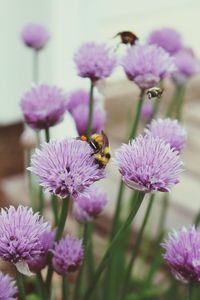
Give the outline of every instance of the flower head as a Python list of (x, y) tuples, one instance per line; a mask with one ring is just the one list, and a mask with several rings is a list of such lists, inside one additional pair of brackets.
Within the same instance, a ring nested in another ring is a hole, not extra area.
[(49, 230), (48, 230), (44, 232), (43, 233), (40, 237), (40, 241), (42, 248), (42, 250), (40, 254), (33, 259), (30, 259), (28, 262), (29, 270), (30, 268), (31, 272), (37, 273), (45, 267), (47, 263), (48, 253), (52, 250), (53, 246), (54, 239), (55, 235), (55, 231)]
[(21, 108), (23, 112), (26, 121), (28, 125), (34, 129), (45, 129), (58, 123), (62, 120), (66, 109), (66, 104), (65, 97), (60, 89), (54, 86), (44, 85), (40, 85), (33, 88), (29, 91), (25, 93), (21, 100)]
[(87, 142), (75, 139), (64, 139), (66, 140), (54, 141), (43, 145), (41, 150), (38, 149), (32, 158), (32, 167), (28, 169), (38, 176), (40, 184), (48, 191), (61, 197), (66, 197), (70, 194), (75, 195), (79, 193), (96, 181), (102, 179), (105, 175), (105, 170), (96, 163), (94, 158), (92, 149)]
[(105, 192), (104, 192), (99, 188), (94, 187), (90, 187), (84, 192), (86, 193), (81, 194), (77, 197), (75, 199), (73, 207), (73, 213), (77, 221), (81, 223), (88, 221), (89, 221), (95, 218), (101, 213), (105, 206), (107, 202), (107, 196)]
[(57, 244), (56, 242), (55, 249), (51, 252), (53, 252), (53, 259), (52, 261), (54, 270), (59, 274), (62, 275), (65, 273), (70, 272), (76, 271), (81, 266), (83, 259), (84, 254), (84, 250), (82, 245), (82, 241), (77, 239), (72, 236), (68, 235), (60, 240)]
[(181, 231), (174, 231), (170, 233), (168, 239), (166, 239), (162, 245), (165, 250), (164, 258), (167, 262), (171, 268), (172, 272), (177, 279), (183, 282), (188, 282), (192, 280), (200, 282), (200, 233), (193, 225), (188, 228), (182, 227)]
[(5, 209), (1, 209), (0, 214), (0, 257), (5, 260), (14, 263), (20, 272), (26, 272), (21, 270), (22, 267), (27, 267), (27, 262), (30, 260), (35, 258), (42, 253), (43, 249), (41, 242), (41, 237), (44, 232), (50, 229), (50, 225), (42, 219), (38, 213), (34, 214), (32, 209), (27, 207), (21, 206), (17, 208), (11, 206)]
[[(88, 106), (83, 105), (79, 105), (73, 112), (73, 116), (76, 126), (78, 132), (80, 136), (82, 135), (86, 135), (88, 123), (88, 116), (89, 110)], [(105, 123), (106, 117), (106, 112), (102, 109), (98, 108), (95, 104), (93, 111), (92, 116), (92, 133), (100, 133)]]
[(188, 50), (186, 49), (182, 49), (181, 51), (177, 52), (174, 56), (174, 61), (176, 66), (176, 70), (173, 74), (172, 76), (175, 81), (179, 84), (181, 84), (185, 83), (186, 80), (193, 76), (198, 72), (199, 72), (199, 64), (197, 60), (193, 54)]
[(17, 292), (17, 288), (16, 287), (15, 282), (10, 276), (6, 275), (1, 272), (0, 273), (0, 299), (5, 300), (13, 300), (17, 299), (16, 296)]
[(179, 124), (177, 120), (173, 120), (169, 118), (165, 119), (163, 119), (153, 120), (150, 125), (149, 124), (147, 128), (145, 131), (146, 134), (150, 134), (154, 136), (164, 140), (165, 142), (170, 144), (171, 148), (178, 152), (180, 152), (183, 148), (185, 144), (186, 140), (186, 132), (184, 128)]
[(183, 47), (182, 38), (181, 34), (172, 28), (163, 28), (161, 29), (152, 31), (149, 36), (148, 39), (149, 44), (154, 44), (163, 48), (168, 52), (172, 54), (173, 54), (178, 51)]
[(74, 60), (76, 64), (79, 76), (84, 77), (90, 78), (93, 82), (99, 79), (103, 79), (110, 76), (116, 64), (116, 59), (110, 49), (104, 44), (99, 44), (92, 42), (88, 42), (90, 43), (86, 43), (82, 44), (75, 54), (74, 59)]
[(119, 149), (116, 154), (116, 159), (122, 178), (126, 185), (133, 189), (148, 192), (156, 191), (167, 192), (171, 189), (171, 187), (179, 182), (179, 174), (181, 171), (181, 166), (182, 164), (176, 151), (172, 150), (169, 144), (166, 144), (162, 139), (156, 138), (151, 135), (147, 135), (145, 136), (140, 136), (127, 144), (123, 144)]
[(123, 60), (122, 64), (125, 72), (128, 78), (136, 83), (141, 89), (145, 89), (150, 88), (158, 84), (160, 80), (168, 76), (175, 71), (175, 66), (173, 62), (173, 58), (162, 48), (155, 45), (146, 45), (136, 44), (128, 49), (127, 53)]
[[(73, 91), (68, 97), (67, 102), (67, 110), (71, 113), (73, 113), (74, 109), (75, 109), (80, 105), (82, 105), (87, 106), (89, 103), (89, 93), (83, 89)], [(93, 99), (94, 103), (96, 103), (96, 99), (95, 98)]]
[(45, 46), (48, 41), (50, 37), (50, 35), (48, 31), (43, 25), (39, 24), (29, 24), (25, 26), (21, 34), (21, 37), (25, 45), (36, 50), (41, 50)]

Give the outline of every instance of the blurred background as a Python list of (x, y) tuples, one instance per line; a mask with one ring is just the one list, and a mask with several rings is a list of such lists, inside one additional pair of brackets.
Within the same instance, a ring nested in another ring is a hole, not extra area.
[[(24, 173), (24, 159), (23, 150), (18, 140), (23, 130), (22, 115), (19, 105), (19, 101), (24, 92), (32, 86), (32, 51), (23, 45), (20, 36), (21, 29), (29, 22), (43, 23), (49, 30), (51, 34), (51, 39), (47, 47), (40, 54), (39, 58), (40, 70), (39, 81), (60, 86), (67, 92), (80, 87), (89, 88), (89, 81), (77, 77), (73, 57), (74, 50), (83, 42), (91, 40), (102, 41), (112, 44), (114, 35), (120, 31), (127, 30), (134, 31), (144, 41), (151, 30), (164, 27), (173, 27), (182, 34), (185, 44), (193, 49), (197, 57), (200, 57), (200, 36), (198, 30), (200, 26), (200, 0), (176, 0), (172, 1), (158, 0), (145, 1), (127, 0), (122, 1), (116, 0), (26, 0), (0, 0), (0, 28), (1, 34), (0, 67), (0, 88), (1, 94), (0, 99), (1, 103), (0, 116), (0, 198), (1, 204), (23, 202), (27, 201), (27, 194)], [(200, 189), (199, 181), (200, 177), (200, 141), (199, 137), (200, 121), (200, 75), (193, 78), (188, 82), (186, 92), (186, 103), (184, 111), (184, 124), (188, 132), (188, 143), (183, 155), (186, 170), (183, 174), (181, 183), (175, 187), (172, 193), (172, 199), (167, 223), (169, 227), (179, 227), (183, 224), (189, 224), (200, 207), (199, 193)], [(138, 96), (138, 88), (126, 79), (122, 71), (117, 70), (114, 75), (100, 88), (105, 97), (105, 104), (108, 114), (106, 130), (111, 141), (112, 153), (119, 145), (128, 131), (129, 121), (126, 114), (133, 106), (134, 101)], [(110, 199), (105, 216), (109, 219), (112, 213), (118, 181), (118, 172), (112, 164), (109, 168), (109, 179), (103, 183), (108, 191)], [(76, 135), (74, 123), (70, 116), (66, 116), (65, 121), (54, 129), (54, 137), (70, 135)], [(172, 82), (165, 82), (165, 88), (163, 106), (170, 101), (174, 88)], [(159, 209), (159, 200), (157, 202), (156, 216)]]

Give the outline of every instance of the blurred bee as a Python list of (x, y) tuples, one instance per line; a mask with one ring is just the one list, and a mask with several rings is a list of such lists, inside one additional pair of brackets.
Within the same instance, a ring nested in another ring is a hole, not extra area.
[(135, 43), (138, 39), (138, 37), (133, 33), (129, 31), (123, 31), (118, 33), (114, 36), (116, 37), (119, 36), (121, 40), (121, 44), (122, 43), (127, 45), (128, 44), (132, 45), (131, 46), (135, 44)]
[(100, 167), (105, 167), (108, 163), (111, 157), (111, 156), (108, 139), (106, 135), (102, 130), (101, 134), (92, 134), (90, 138), (89, 138), (86, 136), (82, 136), (81, 135), (80, 140), (85, 141), (87, 141), (93, 150), (94, 151), (93, 154), (97, 163), (98, 163)]
[(158, 87), (154, 87), (149, 89), (146, 91), (146, 95), (147, 94), (149, 100), (151, 100), (153, 98), (159, 98), (161, 97), (163, 93), (163, 89), (162, 89)]

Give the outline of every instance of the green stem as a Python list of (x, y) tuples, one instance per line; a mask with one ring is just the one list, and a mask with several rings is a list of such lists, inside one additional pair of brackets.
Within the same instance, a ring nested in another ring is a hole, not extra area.
[(131, 132), (129, 138), (129, 140), (134, 139), (136, 136), (139, 123), (141, 111), (143, 103), (145, 98), (144, 95), (145, 91), (142, 90), (141, 92), (140, 99), (138, 102), (138, 103), (135, 116)]
[(184, 98), (185, 91), (185, 87), (184, 85), (180, 85), (177, 87), (178, 91), (178, 99), (177, 104), (176, 117), (180, 122), (182, 119), (182, 114), (184, 101), (185, 97)]
[(194, 296), (195, 292), (195, 287), (193, 282), (191, 282), (193, 281), (189, 282), (188, 287), (188, 300), (195, 300), (195, 294)]
[(121, 299), (124, 299), (126, 296), (127, 288), (129, 285), (131, 274), (135, 260), (138, 254), (142, 240), (143, 234), (150, 214), (155, 197), (155, 194), (151, 194), (149, 201), (144, 218), (139, 232), (136, 239), (134, 247), (129, 264), (128, 265), (126, 272), (125, 271), (124, 285), (122, 289), (122, 295)]
[(161, 97), (157, 97), (155, 100), (153, 107), (153, 111), (148, 122), (149, 124), (153, 118), (157, 115), (161, 100)]
[(138, 196), (134, 206), (130, 214), (127, 219), (116, 234), (106, 251), (95, 273), (91, 284), (87, 290), (83, 299), (83, 300), (87, 300), (91, 299), (92, 296), (99, 279), (101, 275), (107, 264), (107, 260), (108, 260), (113, 250), (117, 245), (121, 239), (134, 218), (138, 211), (142, 203), (143, 199), (145, 195), (143, 192), (138, 192)]
[(88, 232), (89, 226), (88, 228), (88, 224), (87, 222), (84, 226), (83, 239), (83, 244), (85, 251), (84, 260), (81, 268), (79, 272), (75, 287), (74, 292), (73, 300), (74, 300), (78, 299), (79, 295), (80, 295), (82, 282), (83, 277), (83, 273), (86, 262), (86, 260), (87, 254), (86, 256), (87, 250), (88, 236)]
[(56, 195), (53, 195), (51, 198), (51, 204), (54, 216), (55, 227), (56, 226), (58, 225), (58, 218), (59, 220), (58, 215), (58, 201)]
[(68, 283), (67, 276), (65, 273), (62, 277), (62, 300), (67, 300), (68, 298)]
[(176, 88), (174, 95), (171, 101), (166, 114), (167, 117), (173, 117), (175, 114), (175, 116), (180, 118), (181, 117), (183, 101), (184, 86), (180, 85), (177, 85)]
[(195, 227), (199, 227), (198, 226), (200, 222), (200, 211), (195, 218), (194, 222), (195, 226)]
[(122, 195), (124, 190), (124, 186), (125, 187), (123, 182), (121, 179), (120, 183), (117, 199), (117, 203), (114, 216), (111, 232), (111, 239), (113, 238), (117, 230), (118, 222), (119, 222), (119, 218), (121, 210), (121, 203)]
[(87, 136), (90, 137), (92, 133), (92, 125), (93, 109), (93, 100), (94, 84), (92, 80), (91, 81), (90, 91), (89, 100), (89, 105), (88, 120), (87, 132)]
[(19, 294), (19, 299), (22, 300), (26, 300), (26, 296), (24, 284), (23, 275), (19, 272), (16, 270), (16, 278)]
[[(62, 201), (62, 205), (61, 212), (59, 220), (59, 222), (56, 233), (55, 240), (55, 241), (59, 241), (57, 240), (61, 239), (64, 229), (67, 217), (69, 204), (70, 200), (70, 199), (69, 195), (67, 198), (63, 198)], [(49, 299), (50, 297), (51, 292), (50, 290), (51, 286), (51, 282), (53, 274), (53, 270), (51, 262), (51, 258), (49, 264), (49, 265), (46, 282), (46, 285), (49, 290)]]
[(41, 214), (42, 214), (44, 207), (44, 196), (43, 189), (40, 185), (39, 187), (39, 210)]
[(46, 289), (41, 273), (42, 272), (38, 272), (36, 276), (37, 284), (37, 285), (39, 289), (40, 294), (43, 300), (47, 300), (48, 299), (48, 295)]
[[(111, 239), (115, 234), (117, 229), (120, 216), (121, 207), (121, 203), (124, 191), (124, 184), (122, 180), (121, 180), (117, 198), (117, 203), (114, 216), (111, 233)], [(142, 90), (140, 96), (140, 98), (138, 102), (135, 116), (131, 131), (129, 136), (129, 140), (133, 139), (136, 136), (139, 123), (139, 120), (143, 103), (145, 98), (144, 95), (145, 91)]]
[(38, 61), (39, 56), (38, 58), (39, 52), (37, 50), (33, 50), (33, 82), (36, 84), (38, 84), (39, 76), (39, 59)]
[(64, 229), (67, 217), (69, 205), (70, 199), (69, 195), (67, 198), (63, 198), (62, 203), (61, 214), (59, 220), (59, 222), (56, 234), (55, 240), (58, 241), (60, 239), (61, 239)]
[(45, 131), (45, 139), (47, 143), (50, 141), (50, 133), (49, 128), (46, 128)]

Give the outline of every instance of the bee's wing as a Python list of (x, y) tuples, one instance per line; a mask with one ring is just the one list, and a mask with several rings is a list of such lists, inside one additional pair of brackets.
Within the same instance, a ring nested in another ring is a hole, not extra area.
[(102, 129), (101, 133), (103, 137), (103, 142), (102, 149), (104, 149), (104, 148), (109, 146), (109, 141), (107, 136)]

